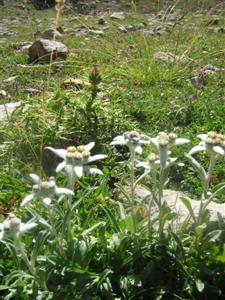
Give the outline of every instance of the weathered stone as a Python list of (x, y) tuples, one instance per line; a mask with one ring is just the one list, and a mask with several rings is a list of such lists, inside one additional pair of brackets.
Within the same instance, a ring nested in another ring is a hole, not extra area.
[(90, 83), (80, 79), (74, 78), (69, 78), (65, 80), (64, 80), (61, 85), (61, 87), (66, 88), (71, 88), (82, 89), (86, 88), (90, 86)]
[(104, 35), (104, 31), (102, 30), (93, 30), (89, 29), (88, 32), (90, 34), (103, 36)]
[(115, 12), (111, 14), (110, 17), (112, 19), (120, 20), (124, 20), (125, 18), (124, 12)]
[(29, 59), (29, 63), (33, 63), (41, 61), (44, 62), (49, 62), (52, 55), (53, 60), (58, 59), (66, 59), (66, 58), (68, 54), (68, 50), (66, 46), (63, 43), (45, 39), (41, 39), (36, 41), (32, 44), (32, 45), (28, 50)]
[(63, 30), (62, 30), (59, 28), (55, 29), (51, 29), (44, 31), (41, 35), (42, 38), (45, 39), (51, 40), (55, 38), (59, 38), (63, 36)]
[(154, 58), (155, 61), (161, 61), (171, 63), (178, 61), (185, 61), (183, 62), (189, 61), (189, 58), (184, 55), (180, 56), (174, 54), (169, 52), (160, 52), (162, 51), (155, 53), (153, 58)]
[(10, 84), (8, 83), (12, 84), (17, 83), (19, 79), (19, 76), (14, 76), (10, 77), (6, 79), (3, 80), (3, 84), (4, 83)]
[(99, 25), (105, 25), (106, 22), (104, 17), (99, 17), (98, 22)]
[(7, 120), (13, 112), (21, 103), (19, 102), (16, 102), (12, 103), (7, 103), (4, 105), (0, 105), (0, 123), (1, 123)]
[[(178, 230), (184, 223), (188, 222), (190, 227), (194, 221), (190, 218), (190, 214), (187, 208), (181, 199), (181, 197), (188, 199), (191, 204), (195, 217), (197, 217), (199, 213), (200, 205), (201, 204), (200, 200), (196, 200), (192, 199), (183, 193), (182, 192), (166, 189), (163, 192), (162, 202), (165, 201), (172, 211), (176, 213), (175, 223), (171, 223), (172, 226), (178, 226)], [(223, 217), (225, 222), (225, 203), (221, 204), (211, 201), (206, 209), (209, 211), (210, 219), (208, 225), (207, 223), (207, 228), (212, 228), (216, 226), (218, 218), (218, 213)], [(140, 200), (143, 200), (150, 196), (149, 190), (142, 186), (138, 185), (135, 190), (135, 197)], [(152, 208), (151, 212), (152, 218), (156, 217), (158, 213), (158, 209), (155, 203), (153, 202)], [(128, 194), (132, 191), (129, 186), (125, 186), (125, 190)], [(120, 201), (125, 201), (125, 197), (121, 195)], [(146, 213), (141, 214), (143, 215), (147, 215), (147, 210)]]

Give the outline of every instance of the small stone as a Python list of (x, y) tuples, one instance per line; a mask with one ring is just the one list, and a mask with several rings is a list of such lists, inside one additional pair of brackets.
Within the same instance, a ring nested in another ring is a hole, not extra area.
[(62, 32), (63, 34), (62, 30), (61, 33), (59, 30), (55, 29), (51, 29), (44, 31), (41, 35), (41, 36), (44, 40), (45, 39), (51, 40), (56, 37), (57, 38), (61, 38), (63, 36)]
[(111, 14), (110, 17), (112, 19), (120, 20), (124, 20), (125, 18), (124, 12), (115, 12)]
[(58, 59), (66, 59), (68, 54), (68, 50), (66, 46), (63, 43), (45, 39), (41, 39), (36, 41), (35, 41), (29, 49), (28, 48), (29, 63), (39, 62), (40, 61), (45, 62), (49, 62), (52, 55), (53, 60)]
[(161, 61), (171, 63), (178, 61), (185, 61), (183, 62), (189, 61), (189, 58), (183, 55), (181, 56), (179, 56), (169, 52), (160, 52), (162, 51), (155, 53), (153, 58), (154, 58), (155, 61)]
[(90, 34), (103, 36), (104, 35), (104, 31), (102, 30), (93, 30), (89, 29), (88, 32)]
[(0, 123), (4, 122), (5, 121), (10, 117), (13, 112), (21, 103), (22, 102), (15, 102), (13, 103), (7, 103), (4, 105), (0, 105)]
[(99, 17), (98, 22), (99, 25), (105, 25), (106, 22), (104, 17)]
[(13, 76), (8, 78), (3, 80), (3, 83), (12, 83), (12, 84), (17, 82), (19, 78), (19, 76)]
[(127, 31), (126, 27), (122, 25), (121, 25), (118, 27), (119, 31), (120, 31), (124, 33), (128, 32)]
[(64, 80), (61, 85), (61, 87), (66, 88), (75, 88), (81, 90), (79, 89), (83, 89), (85, 88), (90, 87), (90, 83), (80, 79), (74, 78), (71, 78)]

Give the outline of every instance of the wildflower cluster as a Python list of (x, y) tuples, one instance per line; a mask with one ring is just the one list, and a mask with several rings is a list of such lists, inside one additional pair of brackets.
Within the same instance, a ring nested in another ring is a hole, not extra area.
[(216, 133), (211, 131), (212, 132), (208, 132), (208, 134), (201, 134), (197, 136), (202, 140), (199, 144), (199, 145), (194, 147), (189, 153), (189, 155), (191, 155), (200, 151), (207, 151), (212, 154), (218, 154), (224, 156), (225, 154), (225, 135)]
[(85, 175), (85, 174), (89, 175), (90, 174), (98, 174), (102, 175), (102, 171), (97, 168), (91, 168), (88, 164), (96, 161), (99, 160), (106, 158), (106, 155), (100, 154), (92, 156), (91, 155), (90, 151), (94, 146), (95, 144), (96, 143), (92, 142), (86, 145), (82, 145), (77, 147), (71, 146), (66, 149), (55, 149), (51, 147), (47, 147), (46, 149), (48, 149), (64, 160), (64, 161), (57, 166), (56, 171), (57, 172), (59, 172), (64, 169), (66, 173), (70, 175), (71, 176), (76, 175), (77, 177), (81, 177)]
[(111, 145), (125, 145), (129, 148), (130, 152), (134, 152), (138, 154), (142, 154), (142, 145), (150, 143), (148, 138), (144, 135), (140, 134), (136, 131), (132, 131), (130, 132), (126, 132), (122, 135), (118, 136), (114, 138), (113, 142), (111, 142)]

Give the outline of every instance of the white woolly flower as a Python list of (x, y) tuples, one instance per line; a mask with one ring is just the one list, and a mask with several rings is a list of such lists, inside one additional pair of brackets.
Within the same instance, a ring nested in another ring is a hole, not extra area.
[(160, 163), (163, 169), (165, 166), (166, 168), (169, 152), (170, 154), (169, 149), (174, 146), (178, 145), (182, 145), (187, 143), (191, 141), (189, 139), (181, 138), (177, 138), (177, 135), (174, 133), (169, 133), (168, 135), (164, 132), (160, 132), (157, 137), (151, 138), (150, 139), (151, 143), (156, 147), (159, 152), (160, 159)]
[(34, 174), (29, 174), (32, 179), (34, 183), (32, 190), (32, 193), (25, 197), (22, 202), (20, 206), (24, 206), (33, 200), (41, 198), (44, 204), (49, 205), (51, 204), (51, 200), (54, 195), (68, 195), (72, 196), (74, 195), (73, 191), (70, 190), (66, 188), (58, 188), (55, 182), (55, 181), (54, 177), (50, 177), (48, 181), (41, 181), (39, 177), (38, 176)]
[(31, 220), (26, 223), (22, 223), (21, 220), (14, 215), (12, 214), (10, 214), (8, 218), (1, 223), (0, 224), (0, 240), (4, 239), (7, 235), (12, 236), (16, 236), (18, 237), (35, 227), (37, 224)]
[(199, 145), (193, 147), (188, 154), (189, 156), (201, 151), (206, 151), (212, 154), (218, 154), (222, 156), (224, 156), (225, 154), (225, 135), (219, 134), (215, 132), (210, 132), (207, 134), (201, 134), (197, 136), (202, 140), (199, 144)]
[(126, 145), (129, 149), (131, 153), (133, 151), (138, 154), (142, 154), (142, 145), (150, 143), (146, 136), (142, 135), (135, 131), (130, 131), (132, 132), (126, 132), (122, 135), (115, 137), (113, 140), (110, 144), (111, 145)]
[(160, 165), (160, 163), (159, 156), (154, 153), (150, 153), (146, 162), (138, 162), (137, 167), (142, 167), (148, 171), (153, 170), (157, 170)]
[(56, 172), (59, 172), (64, 169), (66, 174), (70, 175), (68, 176), (73, 176), (74, 173), (79, 178), (81, 177), (85, 174), (89, 175), (90, 174), (96, 174), (103, 175), (102, 171), (97, 168), (92, 168), (87, 164), (89, 164), (98, 160), (100, 160), (106, 158), (107, 156), (103, 154), (99, 154), (92, 156), (91, 157), (90, 150), (94, 147), (95, 143), (93, 142), (90, 143), (86, 145), (82, 145), (77, 147), (71, 146), (66, 149), (55, 149), (51, 147), (46, 147), (46, 149), (48, 149), (64, 160), (64, 161), (59, 164), (56, 169)]

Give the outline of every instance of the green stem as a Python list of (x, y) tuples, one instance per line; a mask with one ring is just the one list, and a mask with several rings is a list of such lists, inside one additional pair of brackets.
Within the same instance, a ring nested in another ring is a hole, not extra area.
[(158, 197), (158, 201), (159, 217), (159, 236), (161, 240), (163, 236), (163, 220), (162, 203), (163, 190), (164, 184), (163, 179), (164, 173), (163, 175), (164, 171), (164, 168), (161, 167), (159, 178), (159, 182)]
[(58, 245), (59, 251), (62, 256), (65, 257), (65, 255), (64, 250), (62, 246), (62, 242), (61, 238), (59, 238), (55, 229), (53, 218), (53, 208), (49, 206), (48, 205), (48, 210), (49, 220), (51, 227), (52, 234), (53, 234), (56, 239), (56, 241)]
[(210, 161), (208, 170), (207, 174), (207, 178), (204, 185), (204, 199), (207, 199), (207, 195), (210, 184), (212, 173), (214, 167), (216, 162), (216, 154), (212, 153), (210, 157)]
[(15, 244), (18, 249), (20, 253), (22, 258), (30, 272), (35, 278), (36, 276), (36, 272), (35, 267), (31, 263), (28, 258), (23, 245), (19, 237), (20, 236), (15, 235), (14, 238)]
[(134, 230), (135, 234), (137, 230), (136, 226), (136, 223), (135, 208), (135, 176), (135, 153), (134, 149), (131, 149), (131, 174), (130, 178), (131, 182), (131, 204), (132, 216), (133, 222)]

